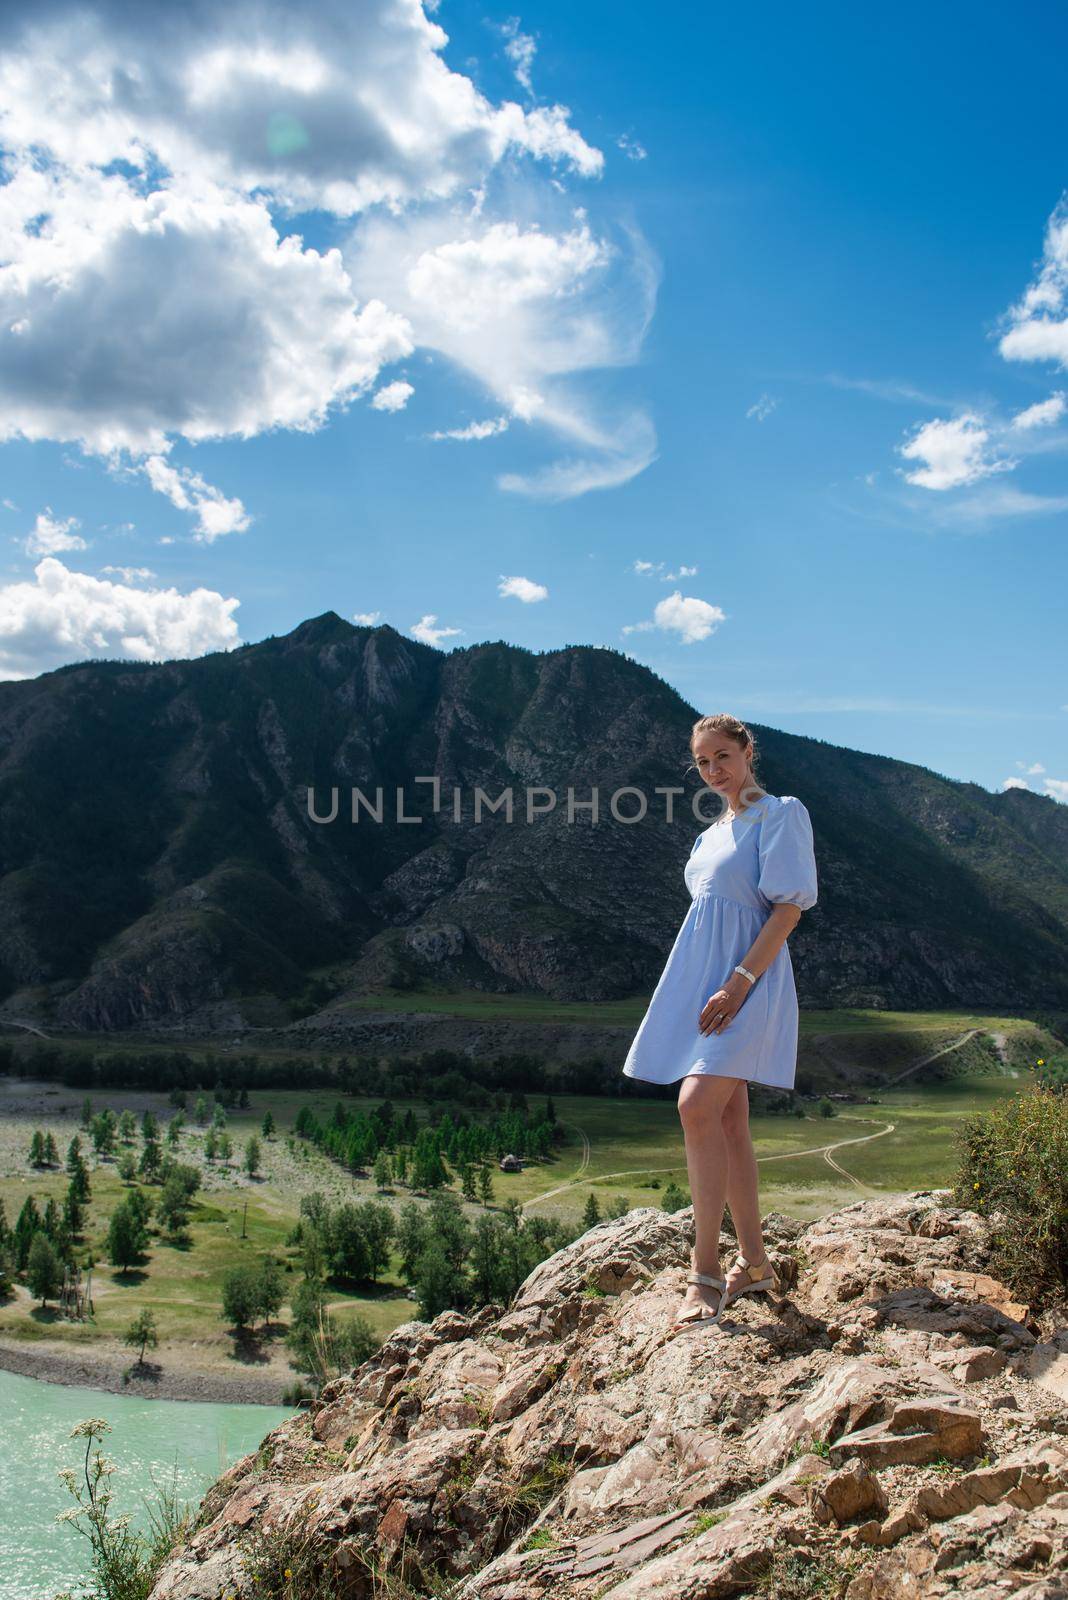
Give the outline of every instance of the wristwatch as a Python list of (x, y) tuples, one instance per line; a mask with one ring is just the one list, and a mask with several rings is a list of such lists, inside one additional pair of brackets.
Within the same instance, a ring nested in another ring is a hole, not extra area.
[(741, 974), (749, 980), (750, 984), (756, 983), (756, 975), (739, 963), (732, 970)]

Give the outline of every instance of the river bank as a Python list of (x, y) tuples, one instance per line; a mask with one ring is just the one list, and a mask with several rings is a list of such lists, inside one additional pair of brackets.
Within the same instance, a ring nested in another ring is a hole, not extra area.
[(74, 1348), (66, 1344), (36, 1341), (32, 1344), (0, 1338), (0, 1370), (68, 1387), (90, 1388), (124, 1396), (194, 1402), (280, 1406), (285, 1389), (299, 1378), (288, 1365), (270, 1366), (265, 1371), (204, 1372), (169, 1351), (165, 1362), (147, 1360), (142, 1368), (136, 1366), (127, 1347), (102, 1343), (91, 1348)]

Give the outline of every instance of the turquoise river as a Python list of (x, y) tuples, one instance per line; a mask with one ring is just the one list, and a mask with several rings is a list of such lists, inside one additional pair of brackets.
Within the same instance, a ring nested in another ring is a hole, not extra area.
[(55, 1522), (56, 1514), (75, 1505), (56, 1472), (63, 1467), (81, 1468), (86, 1441), (69, 1438), (72, 1427), (87, 1418), (102, 1418), (112, 1425), (102, 1447), (118, 1468), (110, 1478), (113, 1512), (130, 1511), (135, 1525), (145, 1525), (142, 1495), (151, 1496), (153, 1482), (168, 1486), (176, 1476), (181, 1497), (194, 1503), (223, 1470), (257, 1447), (264, 1435), (293, 1412), (261, 1405), (198, 1403), (135, 1398), (89, 1389), (60, 1386), (0, 1371), (0, 1416), (5, 1417), (6, 1445), (0, 1453), (0, 1600), (50, 1600), (60, 1590), (77, 1595), (89, 1586), (88, 1542), (68, 1524)]

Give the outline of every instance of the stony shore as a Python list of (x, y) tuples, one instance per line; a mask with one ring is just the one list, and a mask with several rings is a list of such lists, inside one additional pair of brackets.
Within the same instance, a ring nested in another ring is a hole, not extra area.
[(140, 1370), (127, 1347), (104, 1342), (88, 1348), (77, 1348), (67, 1344), (38, 1341), (31, 1343), (0, 1339), (0, 1369), (53, 1383), (158, 1399), (281, 1406), (284, 1387), (297, 1379), (293, 1370), (264, 1372), (235, 1371), (232, 1375), (200, 1371), (186, 1359), (168, 1354), (164, 1362), (148, 1358)]

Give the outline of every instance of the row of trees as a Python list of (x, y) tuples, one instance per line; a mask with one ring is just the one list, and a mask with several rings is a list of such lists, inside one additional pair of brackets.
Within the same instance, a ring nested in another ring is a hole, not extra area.
[[(513, 1094), (508, 1108), (481, 1120), (458, 1108), (421, 1125), (410, 1107), (399, 1117), (389, 1099), (370, 1112), (349, 1109), (340, 1101), (329, 1119), (321, 1120), (309, 1106), (301, 1106), (294, 1123), (295, 1134), (310, 1141), (347, 1169), (356, 1173), (373, 1166), (380, 1188), (386, 1175), (419, 1190), (431, 1190), (449, 1182), (447, 1163), (465, 1183), (465, 1195), (473, 1201), (476, 1169), (509, 1151), (525, 1159), (544, 1159), (563, 1138), (550, 1097), (542, 1113), (532, 1114), (527, 1110), (524, 1096)], [(388, 1167), (379, 1157), (392, 1152), (393, 1158)]]
[(100, 1051), (38, 1039), (28, 1046), (0, 1040), (0, 1073), (55, 1080), (78, 1089), (104, 1087), (170, 1091), (187, 1096), (211, 1092), (231, 1105), (246, 1105), (250, 1089), (326, 1088), (361, 1097), (394, 1097), (482, 1106), (517, 1089), (535, 1093), (597, 1095), (634, 1091), (632, 1080), (621, 1081), (618, 1060), (596, 1055), (570, 1063), (548, 1063), (543, 1057), (516, 1051), (475, 1062), (462, 1051), (435, 1049), (412, 1057), (367, 1055), (264, 1057), (253, 1051), (224, 1055), (211, 1051), (129, 1049)]

